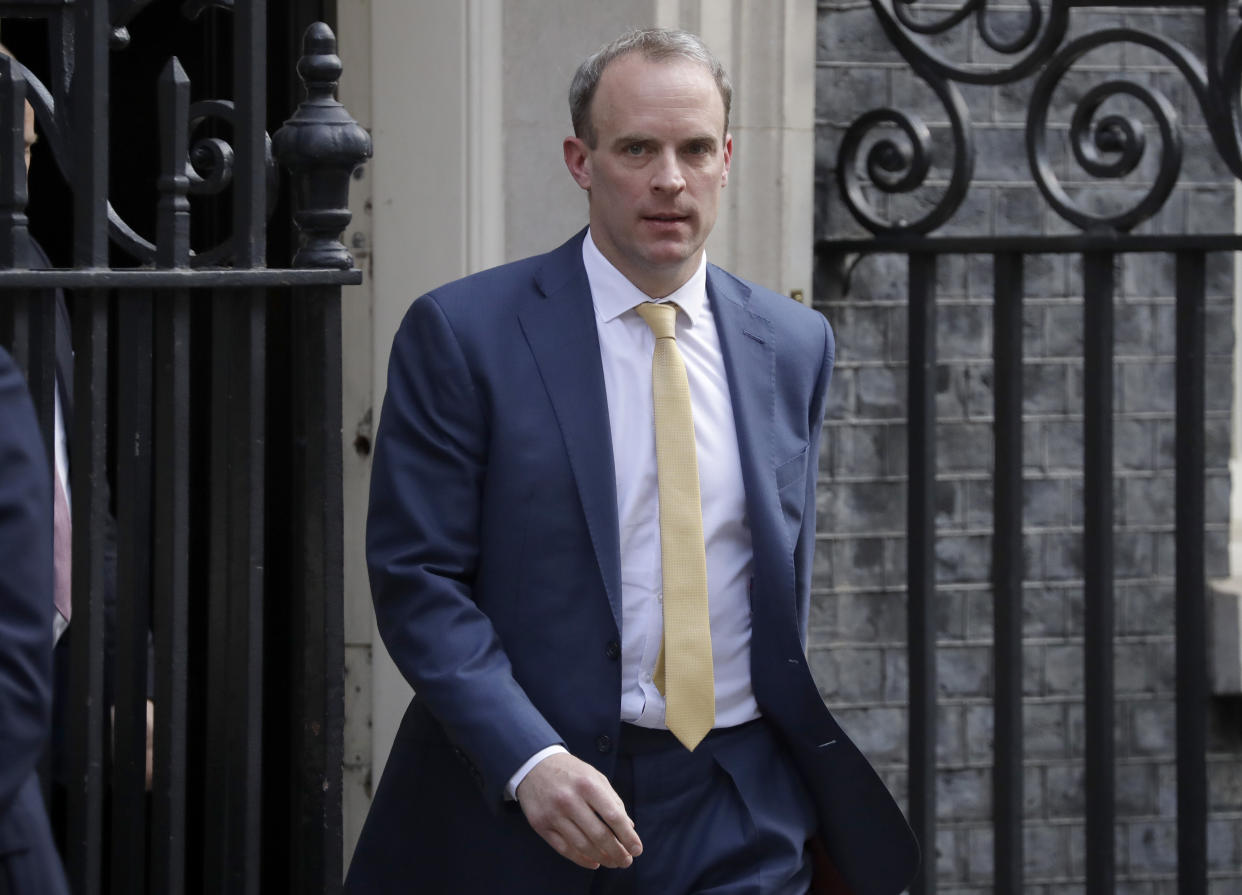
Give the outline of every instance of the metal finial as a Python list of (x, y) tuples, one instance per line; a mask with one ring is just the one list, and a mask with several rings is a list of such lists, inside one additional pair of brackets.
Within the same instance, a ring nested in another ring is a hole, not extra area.
[(294, 259), (294, 267), (351, 268), (354, 260), (339, 238), (352, 217), (348, 207), (348, 190), (353, 171), (373, 153), (370, 135), (352, 119), (335, 97), (335, 91), (342, 69), (333, 33), (325, 23), (313, 23), (304, 34), (304, 54), (296, 66), (308, 93), (294, 114), (273, 137), (273, 149), (280, 162), (292, 171), (294, 187), (294, 220), (300, 232), (300, 248)]

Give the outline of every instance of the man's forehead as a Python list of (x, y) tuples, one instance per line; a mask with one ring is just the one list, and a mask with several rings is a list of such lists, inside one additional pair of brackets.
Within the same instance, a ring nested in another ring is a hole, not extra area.
[(643, 108), (657, 108), (664, 103), (666, 111), (679, 105), (690, 105), (699, 113), (718, 113), (723, 123), (724, 114), (723, 101), (710, 69), (697, 61), (680, 57), (653, 59), (635, 50), (612, 61), (602, 72), (593, 105), (594, 116), (613, 116), (620, 114), (624, 117)]

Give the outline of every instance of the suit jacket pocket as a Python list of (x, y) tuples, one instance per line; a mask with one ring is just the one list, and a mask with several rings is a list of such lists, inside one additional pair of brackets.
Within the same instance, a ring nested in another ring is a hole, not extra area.
[(777, 466), (775, 471), (778, 489), (782, 490), (793, 483), (805, 481), (807, 448), (805, 445), (800, 452)]

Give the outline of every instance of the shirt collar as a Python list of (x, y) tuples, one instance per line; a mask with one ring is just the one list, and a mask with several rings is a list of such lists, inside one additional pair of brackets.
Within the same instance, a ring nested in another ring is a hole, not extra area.
[[(609, 323), (638, 304), (652, 299), (631, 283), (602, 253), (594, 242), (588, 228), (582, 247), (583, 260), (591, 290), (595, 313), (600, 322)], [(706, 284), (706, 254), (704, 251), (697, 269), (679, 289), (658, 301), (674, 301), (686, 315), (687, 323), (692, 326), (707, 309)]]

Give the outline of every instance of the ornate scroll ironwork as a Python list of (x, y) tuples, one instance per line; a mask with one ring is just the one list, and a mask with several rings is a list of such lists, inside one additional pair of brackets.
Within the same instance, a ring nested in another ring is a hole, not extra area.
[[(969, 111), (957, 85), (1009, 85), (1034, 75), (1025, 127), (1026, 153), (1032, 177), (1051, 208), (1072, 225), (1093, 233), (1127, 233), (1159, 212), (1177, 184), (1184, 158), (1178, 108), (1157, 85), (1113, 76), (1075, 97), (1068, 133), (1069, 152), (1078, 169), (1097, 181), (1120, 181), (1132, 191), (1136, 175), (1150, 177), (1140, 197), (1127, 208), (1102, 210), (1086, 205), (1061, 182), (1050, 149), (1050, 111), (1056, 91), (1089, 53), (1117, 45), (1131, 45), (1160, 56), (1188, 87), (1223, 163), (1235, 177), (1242, 177), (1242, 32), (1224, 0), (1203, 0), (1204, 61), (1173, 39), (1128, 27), (1105, 28), (1068, 40), (1071, 9), (1084, 6), (1074, 0), (1029, 0), (1016, 28), (1003, 35), (995, 22), (995, 4), (989, 0), (965, 0), (956, 10), (924, 12), (916, 0), (870, 0), (884, 32), (918, 77), (935, 93), (948, 118), (951, 143), (937, 142), (928, 127), (914, 114), (893, 108), (871, 110), (858, 117), (847, 130), (838, 151), (837, 176), (841, 195), (856, 220), (876, 235), (929, 234), (951, 219), (967, 195), (973, 175), (975, 153)], [(987, 67), (950, 60), (929, 44), (929, 39), (944, 36), (973, 20), (980, 41), (1003, 60)], [(927, 213), (913, 220), (887, 211), (868, 196), (910, 196), (937, 183), (928, 174), (936, 160), (951, 171)], [(1136, 9), (1158, 3), (1113, 3), (1110, 8)]]
[[(0, 1), (0, 15), (37, 16), (48, 20), (50, 75), (46, 84), (17, 60), (12, 66), (26, 85), (26, 97), (35, 111), (42, 139), (63, 179), (73, 188), (75, 134), (71, 108), (74, 89), (88, 89), (75, 83), (76, 21), (73, 4), (33, 6), (29, 0), (13, 2)], [(232, 99), (209, 99), (192, 103), (185, 114), (175, 114), (172, 108), (160, 109), (162, 153), (167, 154), (167, 147), (184, 143), (188, 146), (178, 167), (183, 168), (189, 196), (214, 196), (223, 194), (232, 186), (236, 151), (230, 141), (217, 134), (234, 131), (235, 109)], [(108, 239), (143, 265), (164, 267), (156, 242), (138, 233), (109, 202), (107, 206)], [(153, 0), (112, 0), (107, 4), (111, 34), (108, 46), (114, 51), (128, 47), (130, 40), (128, 26)], [(196, 268), (228, 264), (236, 254), (235, 237), (229, 236), (216, 245), (189, 253), (189, 264)], [(263, 134), (268, 214), (274, 207), (280, 178), (269, 134)], [(212, 7), (233, 11), (233, 0), (185, 0), (180, 14), (192, 22)], [(165, 175), (165, 183), (178, 182), (179, 175)], [(178, 79), (186, 78), (177, 63)], [(173, 102), (169, 93), (160, 103)]]

